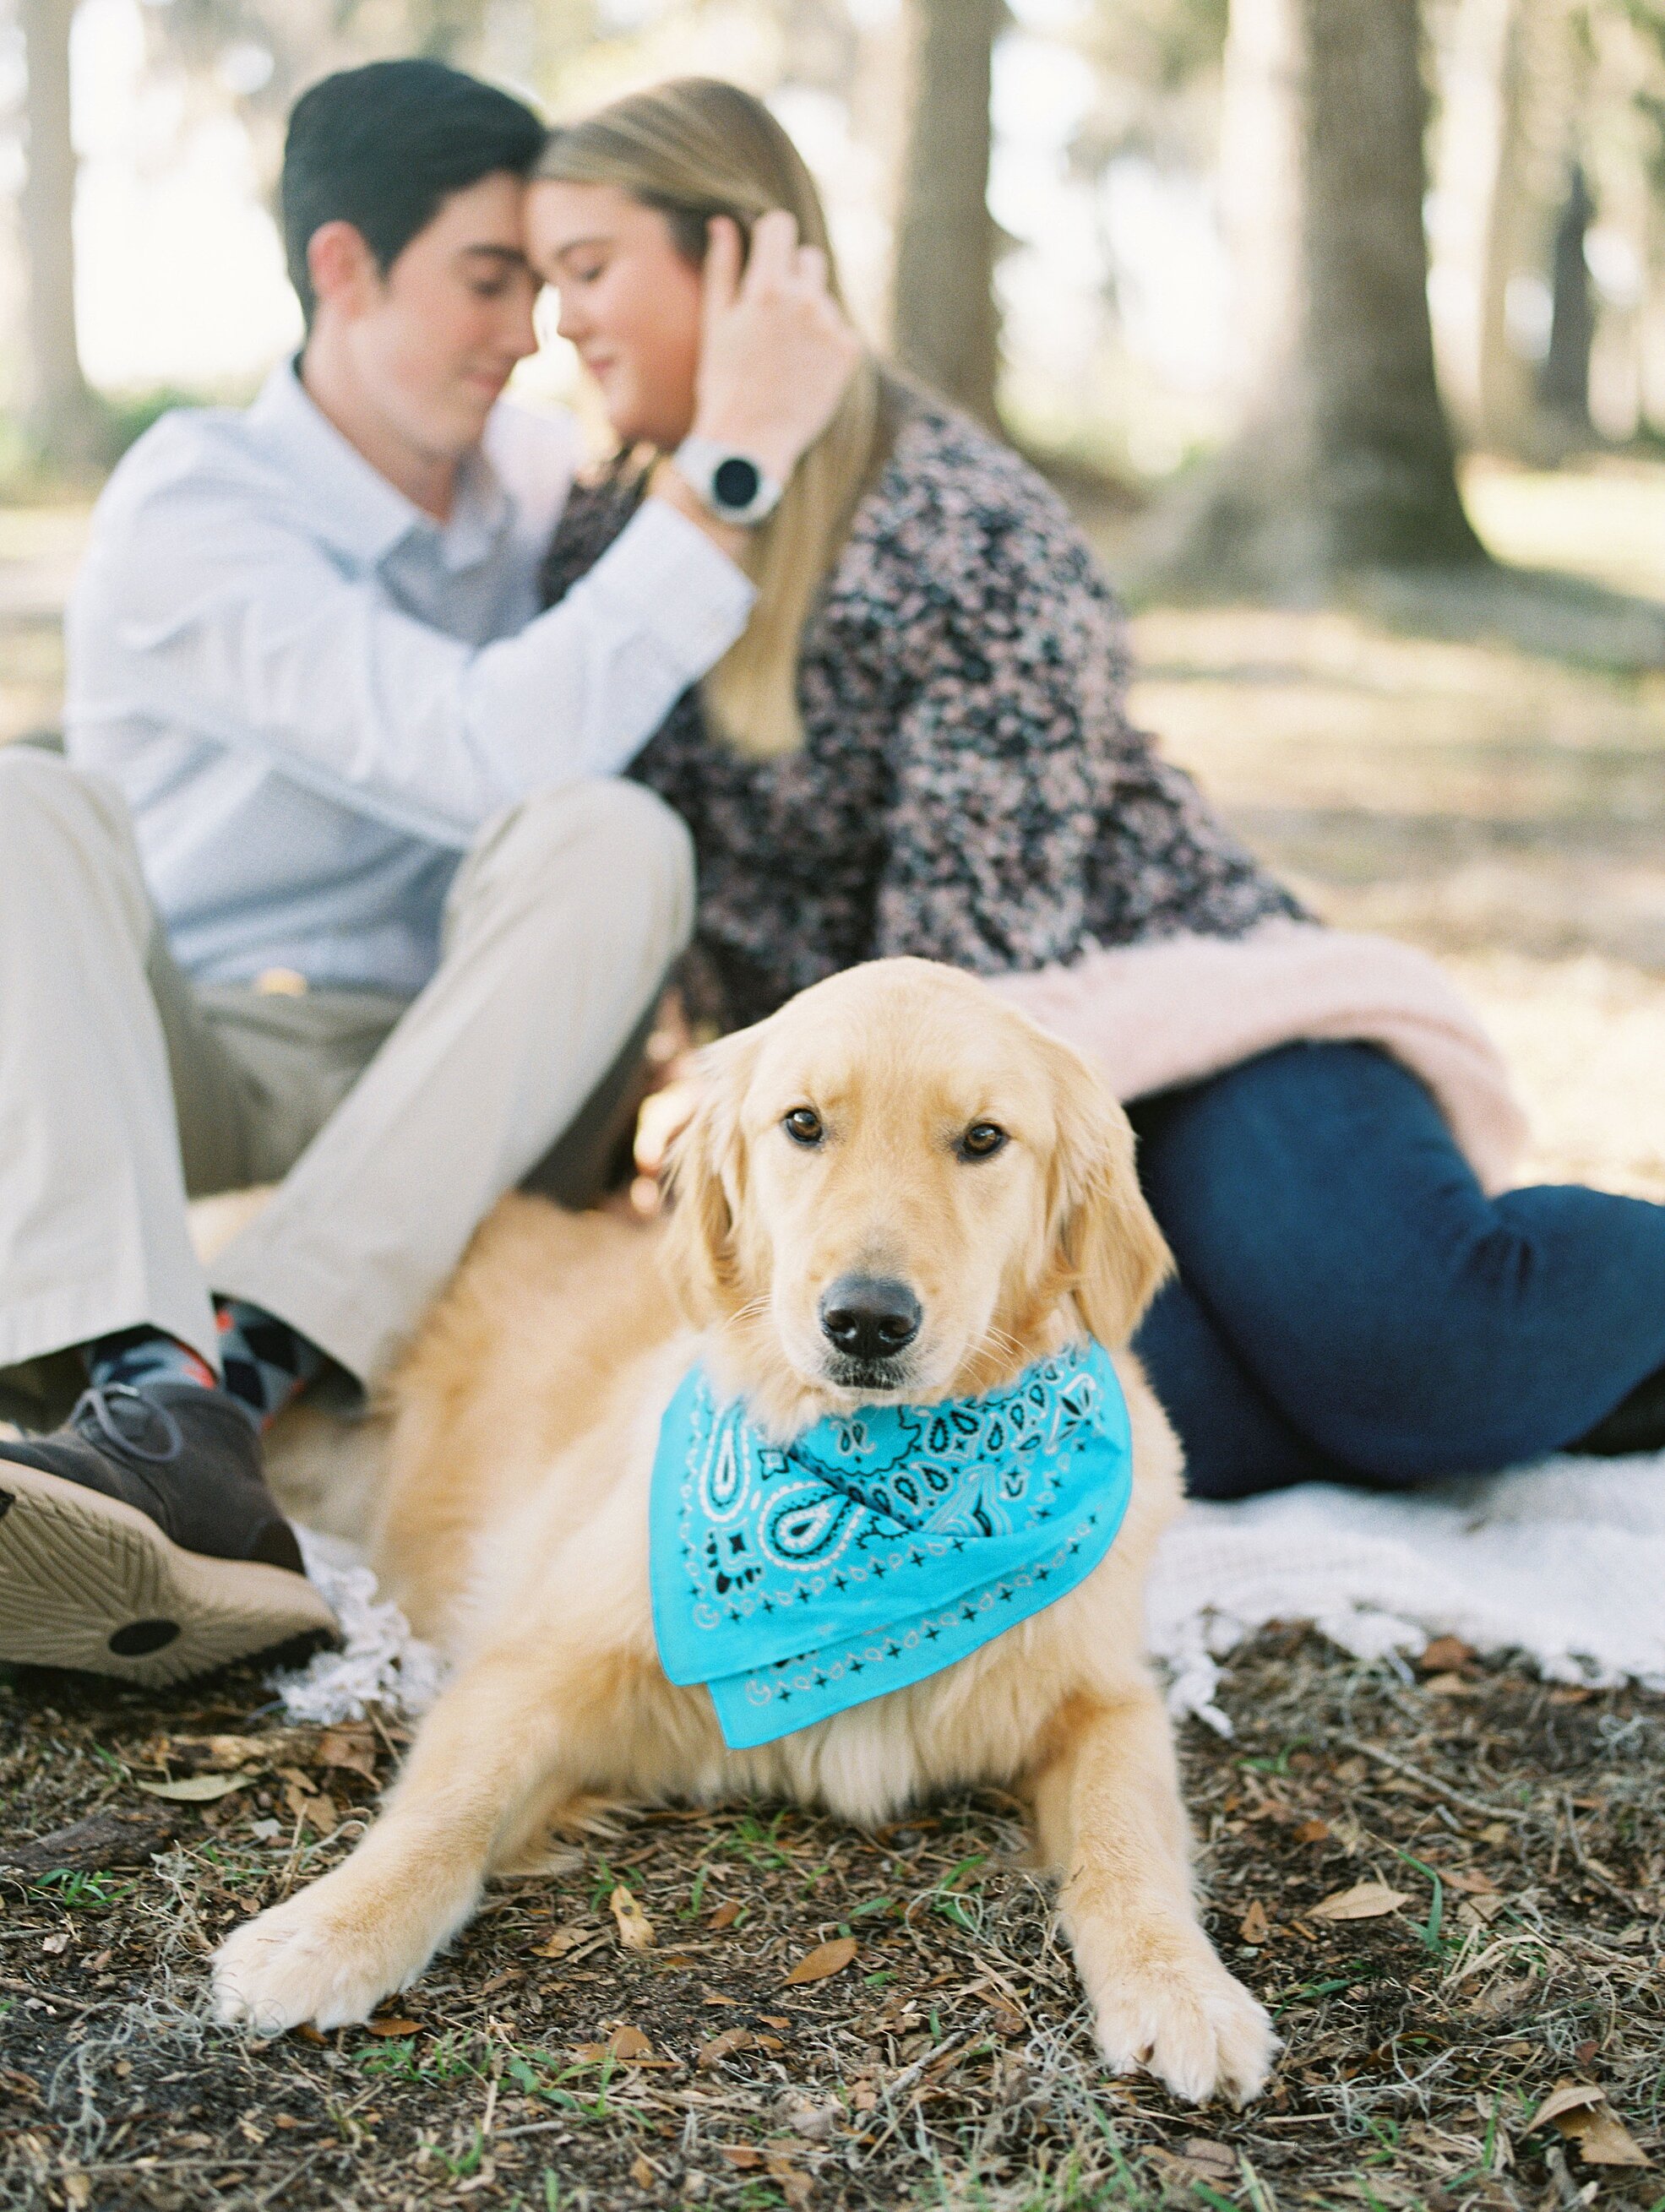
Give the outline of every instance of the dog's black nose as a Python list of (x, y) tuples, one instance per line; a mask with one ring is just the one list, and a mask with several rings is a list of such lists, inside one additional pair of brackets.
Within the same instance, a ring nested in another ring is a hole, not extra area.
[(821, 1302), (820, 1318), (823, 1334), (840, 1352), (865, 1362), (884, 1360), (902, 1351), (918, 1334), (922, 1316), (918, 1297), (900, 1280), (850, 1275), (841, 1278), (829, 1287)]

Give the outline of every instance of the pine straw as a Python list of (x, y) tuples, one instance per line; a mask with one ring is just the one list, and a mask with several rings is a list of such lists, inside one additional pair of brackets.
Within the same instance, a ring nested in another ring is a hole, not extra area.
[[(874, 1836), (777, 1806), (626, 1820), (560, 1875), (495, 1887), (477, 1923), (374, 2028), (253, 2045), (204, 2020), (204, 1954), (223, 1930), (339, 1859), (374, 1804), (374, 1784), (335, 1757), (392, 1771), (395, 1730), (331, 1739), (275, 1721), (252, 1674), (154, 1698), (82, 1679), (18, 1670), (0, 1697), (7, 1844), (115, 1810), (152, 1822), (151, 1835), (78, 1852), (72, 1838), (0, 1880), (0, 2095), (6, 2099), (0, 2205), (9, 2207), (630, 2206), (679, 2198), (721, 2207), (1090, 2206), (1571, 2207), (1592, 2182), (1611, 2208), (1665, 2205), (1660, 2043), (1665, 2023), (1665, 1700), (1560, 1686), (1462, 1656), (1420, 1680), (1401, 1664), (1359, 1663), (1298, 1628), (1267, 1633), (1229, 1671), (1230, 1743), (1193, 1724), (1182, 1738), (1212, 1935), (1277, 2016), (1286, 2045), (1270, 2093), (1247, 2112), (1181, 2108), (1151, 2082), (1103, 2075), (1046, 1890), (1023, 1865), (1023, 1823), (999, 1796), (945, 1806)], [(1599, 2083), (1653, 2168), (1583, 2167), (1575, 2145), (1528, 2123), (1560, 2079)], [(218, 1769), (250, 1774), (249, 1786), (208, 1808), (147, 1799), (137, 1782)], [(1407, 1900), (1384, 1917), (1335, 1923), (1311, 1917), (1324, 1897), (1376, 1879)], [(825, 1980), (787, 1984), (793, 1962), (840, 1935), (856, 1939), (854, 1961)], [(623, 1948), (608, 1899), (626, 1886), (654, 1924), (653, 1948)]]

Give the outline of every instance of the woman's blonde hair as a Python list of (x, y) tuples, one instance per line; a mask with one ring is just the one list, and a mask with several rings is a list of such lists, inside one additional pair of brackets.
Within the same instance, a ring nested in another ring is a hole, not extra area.
[[(575, 124), (555, 130), (534, 173), (537, 178), (615, 187), (667, 216), (676, 247), (692, 262), (703, 260), (710, 219), (724, 215), (735, 220), (748, 248), (755, 221), (769, 210), (783, 209), (795, 217), (800, 241), (826, 252), (831, 290), (842, 305), (822, 204), (811, 176), (791, 140), (762, 102), (732, 85), (708, 79), (686, 77), (621, 99)], [(714, 732), (744, 755), (761, 758), (794, 750), (803, 741), (797, 678), (802, 632), (821, 586), (845, 542), (856, 506), (876, 471), (885, 440), (882, 382), (876, 362), (865, 355), (828, 428), (798, 463), (775, 514), (750, 535), (745, 562), (758, 594), (747, 629), (702, 683), (701, 696)]]

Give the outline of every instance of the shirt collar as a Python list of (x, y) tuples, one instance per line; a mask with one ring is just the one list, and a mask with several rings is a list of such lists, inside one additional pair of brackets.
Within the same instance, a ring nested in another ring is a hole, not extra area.
[(294, 360), (275, 365), (249, 411), (250, 422), (280, 448), (308, 496), (320, 536), (367, 565), (377, 564), (414, 532), (430, 537), (447, 569), (459, 572), (483, 558), (496, 544), (511, 518), (509, 495), (486, 452), (478, 449), (462, 464), (452, 517), (444, 526), (419, 508), (376, 470), (316, 405), (301, 385)]

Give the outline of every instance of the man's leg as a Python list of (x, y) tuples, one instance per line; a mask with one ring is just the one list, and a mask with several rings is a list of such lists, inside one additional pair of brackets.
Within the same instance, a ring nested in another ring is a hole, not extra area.
[[(216, 1386), (217, 1328), (188, 1237), (169, 1045), (146, 971), (155, 927), (123, 804), (110, 787), (32, 751), (0, 759), (0, 1366), (80, 1346), (94, 1384), (65, 1428), (44, 1439), (0, 1439), (0, 1657), (164, 1680), (333, 1625), (326, 1607), (306, 1583), (293, 1538), (261, 1480), (253, 1425)], [(197, 1037), (202, 1079), (222, 1085), (221, 1109), (235, 1116), (235, 1082)]]
[(34, 750), (0, 756), (0, 1369), (143, 1323), (169, 1332), (213, 1365), (216, 1333), (206, 1287), (191, 1248), (167, 1048), (145, 969), (155, 925), (123, 804), (112, 787)]
[(692, 928), (693, 887), (690, 842), (680, 821), (651, 793), (625, 781), (580, 782), (522, 804), (492, 825), (459, 872), (450, 897), (441, 967), (267, 1207), (216, 1260), (212, 1275), (219, 1291), (282, 1319), (364, 1382), (379, 1376), (456, 1265), (470, 1237), (499, 1196), (525, 1178), (580, 1111), (650, 1008)]

